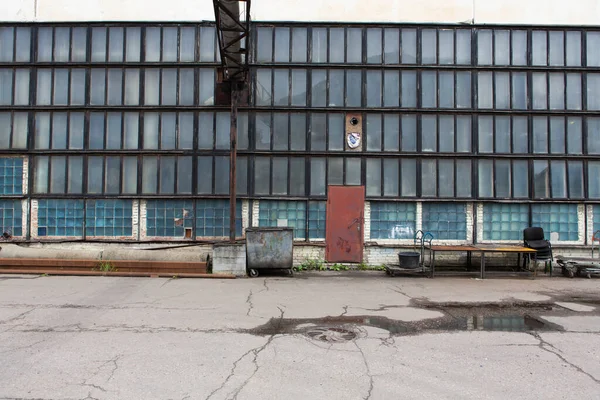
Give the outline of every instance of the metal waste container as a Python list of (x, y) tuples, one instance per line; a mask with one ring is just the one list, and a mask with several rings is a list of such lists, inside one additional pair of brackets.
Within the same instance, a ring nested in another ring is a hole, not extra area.
[(260, 270), (279, 270), (286, 271), (289, 275), (293, 275), (293, 228), (271, 227), (265, 227), (263, 228), (246, 228), (246, 252), (247, 270), (250, 277), (257, 277)]

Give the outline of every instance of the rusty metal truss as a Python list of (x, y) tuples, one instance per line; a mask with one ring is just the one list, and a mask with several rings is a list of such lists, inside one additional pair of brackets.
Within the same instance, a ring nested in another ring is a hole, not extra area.
[(250, 28), (250, 10), (251, 0), (213, 0), (215, 12), (215, 17), (219, 48), (223, 70), (222, 75), (224, 81), (228, 81), (240, 88), (247, 81)]

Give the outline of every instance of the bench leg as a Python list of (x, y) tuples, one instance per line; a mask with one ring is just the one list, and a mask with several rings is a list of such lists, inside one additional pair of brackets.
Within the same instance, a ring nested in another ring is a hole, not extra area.
[(481, 264), (480, 279), (485, 279), (485, 252), (481, 252)]

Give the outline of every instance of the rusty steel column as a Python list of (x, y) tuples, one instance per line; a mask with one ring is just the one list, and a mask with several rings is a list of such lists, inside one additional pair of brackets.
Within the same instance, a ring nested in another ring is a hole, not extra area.
[(231, 100), (230, 143), (230, 186), (229, 190), (230, 196), (230, 242), (234, 243), (236, 239), (236, 169), (237, 147), (237, 116), (238, 99), (239, 95), (234, 83), (232, 81), (231, 94)]

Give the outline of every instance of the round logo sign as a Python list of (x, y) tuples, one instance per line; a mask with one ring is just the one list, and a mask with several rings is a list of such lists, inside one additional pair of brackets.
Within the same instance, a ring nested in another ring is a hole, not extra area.
[(361, 142), (361, 134), (357, 132), (349, 132), (347, 135), (347, 144), (350, 149), (355, 149), (360, 146)]

